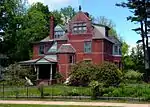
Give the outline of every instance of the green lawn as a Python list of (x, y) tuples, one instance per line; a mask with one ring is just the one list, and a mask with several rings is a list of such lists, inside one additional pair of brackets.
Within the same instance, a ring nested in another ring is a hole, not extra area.
[[(89, 106), (59, 106), (53, 105), (55, 106), (49, 105), (25, 105), (11, 104), (0, 104), (0, 107), (91, 107)], [(94, 107), (95, 107), (95, 106), (94, 105)]]
[[(44, 93), (48, 94), (49, 96), (53, 95), (54, 96), (67, 96), (75, 94), (73, 93), (78, 93), (79, 96), (90, 96), (91, 91), (89, 87), (75, 87), (71, 86), (59, 85), (51, 85), (53, 86), (48, 86), (44, 87)], [(34, 87), (28, 87), (28, 90), (27, 87), (16, 87), (18, 88), (12, 87), (6, 87), (5, 85), (4, 89), (4, 93), (3, 92), (3, 88), (4, 87), (0, 86), (0, 96), (4, 96), (2, 95), (5, 94), (3, 95), (7, 97), (12, 96), (16, 96), (16, 92), (18, 91), (18, 95), (21, 96), (27, 96), (27, 92), (28, 94), (28, 96), (40, 96), (40, 92), (39, 92), (37, 87), (36, 86)]]
[[(150, 100), (150, 84), (126, 84), (125, 86), (121, 86), (116, 88), (116, 87), (103, 88), (100, 92), (104, 94), (101, 96), (108, 97), (124, 97), (141, 98), (145, 98), (146, 101)], [(91, 96), (91, 91), (90, 87), (76, 87), (72, 86), (58, 85), (51, 85), (53, 86), (48, 86), (44, 87), (44, 90), (45, 96), (64, 96), (65, 99), (65, 96)], [(37, 87), (28, 87), (28, 89), (27, 91), (27, 87), (16, 87), (18, 88), (12, 87), (4, 87), (4, 92), (3, 94), (3, 88), (1, 84), (0, 86), (0, 97), (2, 98), (4, 94), (5, 98), (10, 97), (16, 97), (16, 88), (18, 91), (18, 97), (27, 97), (27, 95), (34, 98), (36, 97), (40, 97), (40, 92), (39, 92)]]

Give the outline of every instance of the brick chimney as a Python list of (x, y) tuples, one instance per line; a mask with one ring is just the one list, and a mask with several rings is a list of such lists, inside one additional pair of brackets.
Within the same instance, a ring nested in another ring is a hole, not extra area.
[(54, 39), (54, 17), (52, 16), (50, 16), (50, 34), (49, 35), (50, 39)]

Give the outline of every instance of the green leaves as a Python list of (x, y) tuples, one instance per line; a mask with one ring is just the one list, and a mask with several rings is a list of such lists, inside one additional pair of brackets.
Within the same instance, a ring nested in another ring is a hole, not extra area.
[(7, 69), (5, 72), (5, 77), (4, 77), (7, 83), (10, 85), (18, 86), (26, 84), (25, 83), (25, 77), (27, 77), (33, 81), (34, 80), (36, 76), (32, 70), (32, 69), (24, 67), (21, 66), (15, 63), (16, 64), (11, 64)]
[(81, 62), (77, 64), (73, 65), (70, 75), (71, 79), (70, 77), (70, 85), (80, 86), (78, 85), (84, 86), (88, 85), (91, 81), (97, 81), (101, 83), (104, 83), (105, 86), (113, 85), (117, 85), (121, 81), (122, 77), (122, 72), (118, 70), (118, 68), (112, 63), (110, 63), (106, 62), (100, 65), (99, 66), (91, 63), (87, 63), (83, 61), (84, 62)]

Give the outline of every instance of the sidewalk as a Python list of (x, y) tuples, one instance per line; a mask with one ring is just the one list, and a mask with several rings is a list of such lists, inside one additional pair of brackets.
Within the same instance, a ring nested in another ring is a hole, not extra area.
[(0, 104), (31, 104), (46, 105), (75, 105), (86, 106), (90, 106), (88, 107), (93, 106), (109, 106), (124, 107), (150, 107), (150, 104), (134, 104), (120, 103), (116, 103), (102, 102), (74, 102), (60, 101), (18, 101), (4, 100), (0, 100)]

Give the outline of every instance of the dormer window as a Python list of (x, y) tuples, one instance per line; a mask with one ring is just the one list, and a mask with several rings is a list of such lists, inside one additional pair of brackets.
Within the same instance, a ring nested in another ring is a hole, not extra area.
[(73, 26), (73, 33), (78, 34), (86, 32), (87, 29), (86, 24), (87, 23), (75, 23)]
[(64, 35), (64, 31), (55, 31), (54, 39), (55, 38), (59, 38), (59, 37)]

